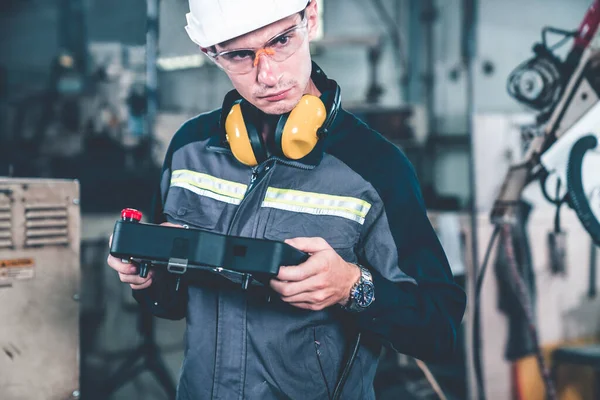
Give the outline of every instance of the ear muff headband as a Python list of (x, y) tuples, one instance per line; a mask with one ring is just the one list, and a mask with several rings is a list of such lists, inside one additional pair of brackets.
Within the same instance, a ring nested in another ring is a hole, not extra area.
[(319, 137), (327, 135), (328, 131), (335, 119), (338, 113), (341, 106), (341, 92), (339, 87), (336, 82), (332, 81), (333, 89), (322, 93), (321, 99), (325, 105), (327, 112), (326, 118), (322, 126), (319, 131)]
[(264, 142), (261, 131), (259, 131), (255, 122), (259, 120), (260, 111), (248, 102), (242, 100), (240, 103), (244, 123), (246, 127), (247, 135), (247, 139), (250, 143), (256, 160), (256, 165), (266, 160), (267, 158), (267, 148)]

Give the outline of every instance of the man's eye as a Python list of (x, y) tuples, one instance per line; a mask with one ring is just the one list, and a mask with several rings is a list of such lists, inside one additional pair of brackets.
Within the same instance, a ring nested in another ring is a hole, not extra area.
[(288, 44), (290, 40), (291, 39), (289, 35), (284, 35), (277, 38), (273, 41), (273, 44), (276, 45), (282, 46)]
[(253, 56), (252, 51), (246, 50), (243, 50), (239, 51), (235, 51), (222, 55), (222, 56), (225, 60), (232, 61), (241, 61), (249, 58), (253, 58)]

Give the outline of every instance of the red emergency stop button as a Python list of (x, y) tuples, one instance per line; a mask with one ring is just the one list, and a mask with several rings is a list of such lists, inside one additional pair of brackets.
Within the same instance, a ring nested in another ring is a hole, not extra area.
[(134, 221), (138, 222), (141, 221), (142, 217), (143, 216), (141, 212), (135, 209), (129, 208), (127, 208), (122, 210), (121, 214), (121, 218), (124, 220)]

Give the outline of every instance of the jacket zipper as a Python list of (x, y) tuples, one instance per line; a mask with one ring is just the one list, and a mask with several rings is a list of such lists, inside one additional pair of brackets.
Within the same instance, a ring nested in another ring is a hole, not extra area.
[[(227, 235), (231, 235), (231, 231), (233, 226), (238, 218), (239, 211), (243, 202), (247, 200), (247, 196), (256, 185), (266, 174), (270, 170), (272, 166), (266, 165), (271, 163), (270, 158), (262, 163), (252, 168), (252, 172), (250, 180), (248, 184), (242, 200), (238, 206), (230, 223), (227, 231)], [(219, 320), (220, 310), (221, 295), (219, 291), (218, 296), (218, 309), (217, 311)], [(213, 396), (215, 391), (216, 375), (217, 371), (215, 369), (215, 374), (213, 377)], [(244, 372), (241, 384), (243, 388), (245, 384), (245, 370)], [(218, 356), (215, 352), (215, 363)], [(219, 338), (217, 338), (217, 343), (218, 345)]]
[[(315, 167), (307, 166), (300, 163), (286, 160), (276, 157), (271, 157), (251, 169), (252, 171), (249, 183), (242, 199), (235, 212), (227, 230), (227, 235), (231, 235), (231, 233), (233, 226), (237, 220), (242, 205), (256, 185), (259, 182), (265, 177), (269, 170), (273, 168), (277, 162), (286, 165), (298, 168), (305, 170), (309, 170)], [(216, 370), (213, 379), (213, 393), (214, 395), (216, 381)], [(220, 313), (220, 305), (221, 297), (219, 292), (218, 297), (218, 313)], [(218, 355), (219, 354), (215, 353), (215, 365)], [(243, 379), (242, 385), (244, 385), (245, 377)], [(217, 337), (217, 345), (219, 339)]]
[(247, 198), (249, 194), (254, 188), (258, 182), (259, 182), (265, 177), (267, 172), (274, 166), (275, 162), (274, 158), (269, 158), (258, 165), (252, 168), (252, 174), (245, 193), (242, 200), (238, 206), (228, 228), (227, 235), (231, 235), (231, 231), (234, 224), (237, 220), (238, 214), (241, 207), (240, 207)]
[(274, 160), (284, 165), (291, 166), (300, 169), (307, 170), (311, 170), (315, 168), (315, 166), (309, 165), (304, 164), (296, 161), (293, 161), (274, 156), (268, 159), (270, 160)]

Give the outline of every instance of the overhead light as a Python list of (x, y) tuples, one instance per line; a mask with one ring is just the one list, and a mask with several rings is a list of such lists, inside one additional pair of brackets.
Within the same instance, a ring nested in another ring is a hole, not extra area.
[(167, 57), (159, 57), (157, 60), (157, 64), (158, 68), (164, 71), (172, 71), (188, 69), (198, 68), (202, 66), (205, 62), (205, 56), (201, 54), (193, 54), (195, 55), (190, 55)]

